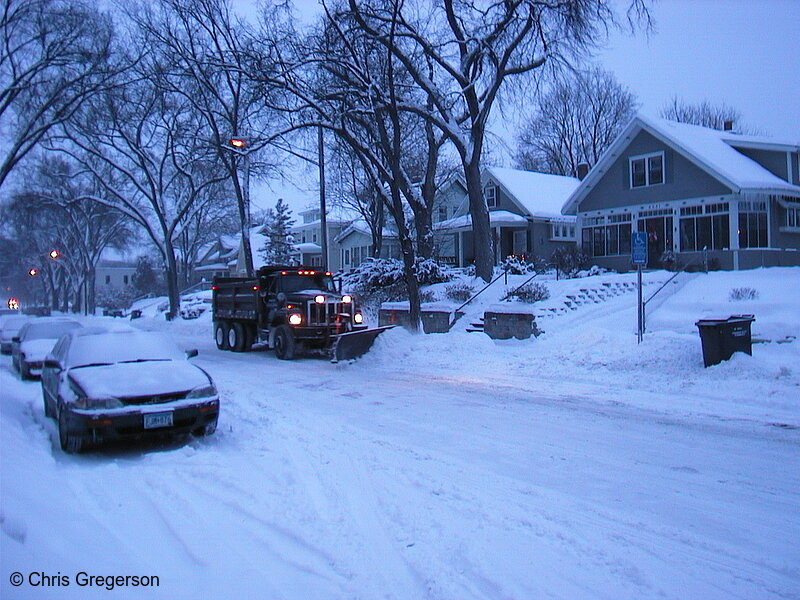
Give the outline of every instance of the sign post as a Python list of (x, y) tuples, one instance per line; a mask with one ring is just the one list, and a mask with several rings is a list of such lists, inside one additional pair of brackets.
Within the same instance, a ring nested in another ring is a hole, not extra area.
[(637, 333), (637, 343), (641, 343), (643, 338), (644, 324), (644, 312), (642, 286), (642, 266), (647, 265), (648, 253), (648, 237), (647, 232), (632, 232), (631, 243), (631, 263), (637, 266), (637, 284), (638, 292), (637, 315), (638, 320)]

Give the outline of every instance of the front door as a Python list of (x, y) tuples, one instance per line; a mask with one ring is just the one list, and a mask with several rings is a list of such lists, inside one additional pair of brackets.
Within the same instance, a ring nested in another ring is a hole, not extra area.
[(654, 269), (662, 267), (662, 257), (666, 249), (672, 251), (673, 246), (672, 233), (672, 217), (653, 217), (639, 221), (639, 231), (646, 231), (648, 234), (648, 261), (647, 268)]

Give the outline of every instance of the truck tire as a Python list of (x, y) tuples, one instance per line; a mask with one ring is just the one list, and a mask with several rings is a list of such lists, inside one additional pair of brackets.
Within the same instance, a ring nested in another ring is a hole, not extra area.
[(252, 347), (256, 340), (257, 335), (256, 328), (251, 325), (247, 325), (244, 330), (245, 334), (245, 342), (244, 351), (251, 351)]
[(215, 340), (218, 350), (229, 350), (227, 343), (228, 339), (228, 325), (225, 321), (220, 321), (215, 324)]
[(228, 333), (228, 344), (231, 350), (235, 352), (242, 352), (245, 350), (246, 340), (245, 327), (239, 322), (235, 322), (231, 324)]
[(292, 360), (295, 355), (296, 344), (291, 329), (286, 325), (281, 325), (276, 328), (273, 347), (276, 357), (282, 360)]

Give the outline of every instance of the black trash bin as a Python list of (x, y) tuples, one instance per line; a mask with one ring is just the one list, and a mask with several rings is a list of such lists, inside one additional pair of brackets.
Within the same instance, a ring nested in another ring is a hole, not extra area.
[(701, 337), (704, 365), (708, 367), (729, 359), (736, 352), (744, 352), (752, 356), (751, 325), (755, 319), (753, 315), (733, 315), (726, 319), (704, 319), (696, 322)]

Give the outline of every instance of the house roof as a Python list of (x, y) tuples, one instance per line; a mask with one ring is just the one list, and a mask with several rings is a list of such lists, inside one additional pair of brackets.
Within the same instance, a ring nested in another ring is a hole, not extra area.
[(506, 192), (509, 197), (528, 215), (532, 217), (549, 218), (558, 218), (562, 217), (561, 208), (580, 183), (577, 178), (501, 167), (487, 167), (485, 173), (498, 183)]
[(772, 173), (740, 152), (736, 148), (759, 148), (790, 152), (800, 151), (800, 145), (759, 136), (742, 136), (730, 131), (722, 131), (638, 114), (633, 118), (561, 208), (563, 214), (576, 214), (578, 205), (603, 176), (634, 137), (642, 131), (646, 131), (687, 158), (735, 192), (754, 191), (800, 195), (800, 186), (791, 184)]
[(297, 251), (301, 253), (310, 254), (317, 254), (321, 253), (322, 249), (320, 244), (315, 243), (311, 242), (302, 243), (294, 244), (293, 248)]
[[(371, 230), (367, 222), (363, 219), (358, 219), (354, 221), (337, 236), (334, 241), (339, 243), (353, 233), (362, 233), (368, 236), (371, 236)], [(396, 232), (384, 226), (382, 233), (384, 238), (397, 238)]]
[[(490, 226), (525, 226), (529, 220), (524, 216), (504, 210), (493, 210), (489, 212)], [(461, 215), (461, 216), (438, 222), (432, 225), (435, 230), (449, 231), (466, 230), (470, 230), (472, 226), (472, 218), (470, 214)]]

